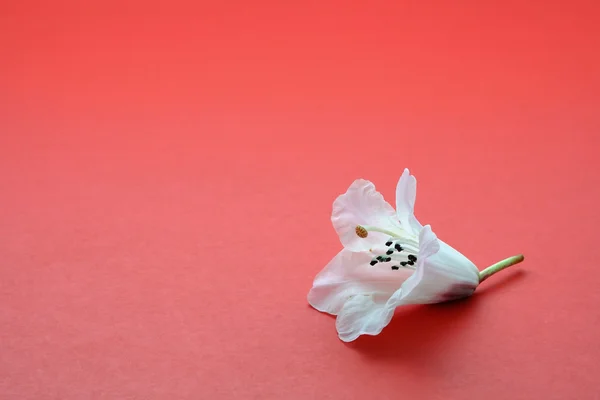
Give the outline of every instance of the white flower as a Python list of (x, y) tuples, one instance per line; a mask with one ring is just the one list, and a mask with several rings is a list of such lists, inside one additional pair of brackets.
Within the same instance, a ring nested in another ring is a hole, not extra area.
[[(405, 169), (396, 187), (396, 210), (387, 203), (371, 182), (364, 180), (356, 180), (345, 193), (337, 198), (333, 204), (332, 223), (344, 247), (316, 277), (308, 296), (309, 303), (319, 311), (337, 315), (336, 325), (340, 340), (353, 341), (361, 335), (377, 335), (390, 321), (396, 308), (401, 305), (436, 303), (470, 296), (484, 278), (480, 278), (480, 272), (472, 262), (437, 237), (428, 225), (423, 227), (414, 216), (414, 208), (416, 193), (416, 179)], [(493, 271), (487, 271), (485, 278), (509, 265), (505, 262)], [(522, 260), (521, 255), (519, 260), (513, 259), (511, 265)]]

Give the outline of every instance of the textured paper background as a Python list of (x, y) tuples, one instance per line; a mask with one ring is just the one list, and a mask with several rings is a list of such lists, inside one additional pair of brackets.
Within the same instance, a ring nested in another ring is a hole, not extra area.
[[(11, 1), (0, 5), (0, 399), (597, 399), (599, 395), (599, 189), (600, 99), (598, 6), (593, 2), (416, 2), (199, 2), (195, 5), (118, 2), (92, 6)], [(481, 267), (522, 251), (527, 262), (486, 282), (472, 299), (450, 305), (403, 308), (379, 337), (366, 337), (346, 346), (336, 338), (334, 319), (311, 309), (304, 299), (314, 276), (341, 247), (329, 221), (331, 202), (357, 177), (371, 179), (392, 202), (395, 183), (405, 166), (418, 178), (417, 216)]]

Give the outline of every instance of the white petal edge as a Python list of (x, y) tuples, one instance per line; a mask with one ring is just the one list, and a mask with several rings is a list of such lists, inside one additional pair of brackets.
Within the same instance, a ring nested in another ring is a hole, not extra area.
[(365, 238), (358, 237), (355, 230), (357, 225), (369, 225), (384, 229), (397, 229), (397, 217), (394, 209), (375, 188), (374, 183), (359, 178), (351, 184), (346, 193), (342, 194), (334, 201), (331, 220), (343, 246), (352, 251), (364, 251), (376, 244), (385, 241), (386, 235), (376, 232), (371, 233)]
[(415, 177), (411, 175), (409, 169), (405, 168), (398, 182), (396, 189), (396, 208), (397, 216), (404, 229), (416, 235), (420, 232), (423, 227), (414, 216), (414, 210), (416, 198), (417, 181)]

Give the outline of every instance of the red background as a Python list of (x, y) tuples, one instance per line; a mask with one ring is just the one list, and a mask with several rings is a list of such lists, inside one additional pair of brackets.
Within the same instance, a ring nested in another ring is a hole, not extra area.
[[(574, 1), (257, 2), (203, 2), (193, 5), (115, 2), (101, 6), (16, 2), (0, 4), (0, 399), (600, 399), (599, 227), (600, 62), (599, 5)], [(485, 282), (472, 299), (446, 305), (402, 308), (381, 335), (346, 344), (338, 341), (333, 319), (310, 308), (305, 300), (314, 276), (341, 247), (329, 220), (332, 202), (356, 177), (371, 179), (392, 203), (395, 184), (404, 167), (409, 167), (418, 179), (417, 217), (482, 268), (502, 258), (523, 252), (526, 262)]]

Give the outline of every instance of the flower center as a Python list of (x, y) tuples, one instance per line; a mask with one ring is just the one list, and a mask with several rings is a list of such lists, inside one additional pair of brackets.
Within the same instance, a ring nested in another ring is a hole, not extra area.
[(400, 268), (415, 269), (419, 248), (418, 237), (410, 234), (400, 228), (394, 229), (394, 231), (371, 226), (358, 225), (355, 229), (356, 234), (361, 238), (367, 238), (369, 232), (377, 232), (386, 234), (390, 237), (384, 243), (385, 247), (381, 246), (381, 249), (375, 249), (371, 248), (370, 252), (374, 254), (374, 257), (369, 264), (372, 266), (379, 264), (389, 263), (391, 270), (399, 270)]

